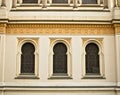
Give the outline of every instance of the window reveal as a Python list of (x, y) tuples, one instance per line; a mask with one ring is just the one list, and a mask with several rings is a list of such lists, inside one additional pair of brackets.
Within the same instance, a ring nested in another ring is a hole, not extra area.
[(99, 57), (98, 52), (99, 54), (99, 49), (97, 45), (93, 43), (91, 43), (87, 45), (86, 48), (86, 57), (85, 55), (86, 59), (86, 73), (89, 74), (89, 73), (94, 74), (99, 74), (100, 73), (99, 66)]
[(29, 43), (25, 43), (22, 47), (21, 52), (22, 50), (21, 61), (21, 73), (34, 73), (34, 68), (35, 58), (34, 51), (35, 53), (35, 48), (33, 44)]
[(65, 44), (61, 43), (58, 43), (54, 46), (53, 51), (54, 52), (53, 59), (53, 73), (67, 73), (67, 56), (66, 51), (67, 53), (67, 48)]

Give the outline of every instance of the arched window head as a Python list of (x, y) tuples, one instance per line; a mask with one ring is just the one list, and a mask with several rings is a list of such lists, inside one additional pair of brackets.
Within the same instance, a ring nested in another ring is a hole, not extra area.
[(22, 48), (21, 49), (22, 54), (21, 55), (21, 73), (34, 73), (32, 74), (36, 73), (34, 71), (35, 66), (34, 68), (35, 62), (35, 58), (34, 51), (35, 53), (35, 48), (33, 44), (28, 42), (28, 43), (23, 44)]
[(53, 58), (53, 74), (57, 73), (61, 73), (65, 74), (66, 73), (67, 75), (67, 53), (66, 55), (67, 51), (67, 48), (65, 44), (61, 43), (58, 43), (54, 45), (53, 50), (54, 53)]
[(39, 1), (37, 0), (23, 0), (23, 3), (37, 3)]
[(97, 0), (82, 0), (82, 3), (85, 4), (97, 4)]
[(86, 46), (85, 50), (86, 52), (86, 74), (100, 74), (99, 63), (99, 49), (98, 45), (97, 45), (94, 43), (90, 43)]

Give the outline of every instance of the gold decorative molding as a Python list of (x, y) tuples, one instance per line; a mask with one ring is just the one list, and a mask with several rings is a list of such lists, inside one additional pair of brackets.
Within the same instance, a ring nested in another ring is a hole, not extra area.
[(0, 34), (2, 34), (6, 33), (6, 26), (8, 25), (4, 24), (0, 24)]
[(114, 34), (114, 27), (111, 25), (97, 25), (99, 24), (95, 25), (79, 24), (9, 24), (7, 27), (7, 34), (32, 34), (39, 35), (37, 34), (46, 35), (51, 35), (55, 34), (59, 35), (63, 34), (61, 35), (80, 35), (78, 34), (83, 35), (109, 35)]
[(63, 40), (68, 42), (69, 46), (71, 43), (71, 38), (50, 38), (50, 44), (51, 44), (55, 41), (59, 41)]
[(114, 24), (115, 30), (115, 34), (116, 34), (120, 35), (120, 24)]
[(34, 38), (22, 37), (18, 37), (17, 40), (18, 38), (18, 43), (21, 43), (23, 41), (33, 41), (37, 44), (38, 44), (39, 38)]
[(103, 38), (82, 38), (83, 44), (83, 46), (86, 42), (90, 41), (94, 41), (92, 42), (96, 41), (100, 43), (102, 46), (103, 42)]

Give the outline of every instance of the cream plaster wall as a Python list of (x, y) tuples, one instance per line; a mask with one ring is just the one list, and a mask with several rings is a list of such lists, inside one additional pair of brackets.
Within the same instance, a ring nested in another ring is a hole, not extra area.
[[(110, 12), (101, 12), (97, 11), (99, 12), (95, 11), (97, 12), (92, 12), (92, 15), (91, 12), (87, 11), (89, 12), (77, 11), (73, 11), (75, 12), (69, 11), (55, 11), (57, 12), (52, 11), (48, 12), (42, 11), (41, 12), (37, 11), (33, 11), (31, 12), (24, 12), (26, 13), (22, 12), (10, 12), (9, 15), (9, 19), (12, 20), (35, 20), (33, 21), (38, 20), (55, 20), (53, 21), (58, 20), (74, 20), (72, 21), (76, 20), (80, 20), (85, 21), (83, 20), (87, 21), (91, 20), (98, 21), (110, 21), (112, 18), (112, 13)], [(90, 21), (89, 23), (91, 23)]]
[[(114, 36), (84, 36), (78, 35), (80, 36), (75, 36), (67, 35), (69, 36), (59, 35), (61, 36), (56, 35), (52, 36), (42, 35), (36, 36), (26, 35), (7, 35), (6, 38), (6, 52), (5, 69), (5, 74), (4, 72), (5, 78), (5, 82), (9, 85), (13, 85), (13, 84), (17, 85), (20, 83), (21, 83), (20, 85), (28, 85), (23, 83), (28, 83), (31, 85), (54, 85), (52, 86), (59, 85), (71, 85), (71, 83), (76, 86), (81, 85), (94, 85), (96, 86), (101, 85), (109, 86), (107, 85), (114, 86), (116, 82), (116, 75), (115, 58), (115, 49), (114, 40)], [(50, 37), (61, 38), (73, 38), (71, 39), (72, 57), (72, 78), (74, 79), (64, 80), (52, 80), (48, 79), (48, 68), (49, 61), (48, 63), (49, 58), (48, 58), (50, 46), (49, 39)], [(16, 64), (17, 44), (17, 37), (39, 37), (40, 41), (39, 42), (39, 78), (41, 79), (15, 79), (16, 75), (17, 68)], [(81, 67), (82, 53), (82, 39), (80, 39), (84, 37), (85, 38), (104, 38), (103, 41), (104, 55), (105, 71), (105, 75), (106, 79), (82, 79), (82, 71)], [(9, 50), (8, 48), (9, 46)], [(109, 47), (111, 48), (108, 48)], [(32, 83), (29, 83), (30, 82)]]

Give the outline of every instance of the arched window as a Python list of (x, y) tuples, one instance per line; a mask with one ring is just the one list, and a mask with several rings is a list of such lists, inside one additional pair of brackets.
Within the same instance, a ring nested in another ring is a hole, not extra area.
[(52, 3), (59, 3), (57, 4), (64, 3), (68, 3), (68, 0), (52, 0)]
[(56, 74), (61, 73), (65, 74), (66, 73), (67, 75), (67, 53), (66, 55), (67, 51), (67, 48), (65, 44), (62, 43), (58, 43), (54, 45), (56, 46), (53, 47), (54, 56), (53, 54), (53, 74), (58, 73)]
[(34, 56), (35, 49), (34, 45), (31, 43), (28, 42), (24, 44), (23, 45), (21, 49), (22, 54), (21, 55), (21, 73), (24, 73), (22, 74), (26, 73), (30, 74), (28, 73), (33, 73), (34, 75), (35, 71), (34, 73), (35, 69), (34, 71), (35, 67), (34, 68), (35, 63), (35, 54)]
[(82, 3), (85, 4), (97, 4), (97, 0), (82, 0)]
[(23, 3), (37, 3), (39, 1), (37, 0), (23, 0)]
[(99, 61), (99, 47), (94, 43), (89, 43), (86, 47), (85, 49), (86, 53), (85, 59), (86, 61), (86, 74), (100, 74)]

